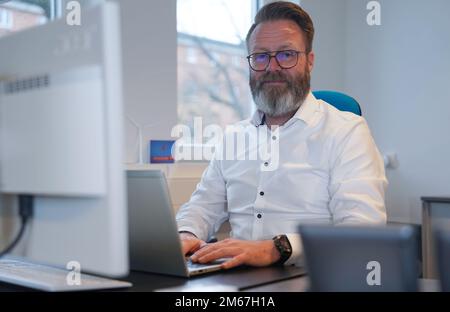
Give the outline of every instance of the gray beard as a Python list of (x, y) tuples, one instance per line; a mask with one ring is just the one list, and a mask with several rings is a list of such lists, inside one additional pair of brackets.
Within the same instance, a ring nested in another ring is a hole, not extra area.
[(262, 91), (253, 96), (256, 107), (261, 111), (271, 117), (275, 117), (282, 116), (297, 110), (301, 105), (304, 99), (304, 98), (298, 101), (294, 98), (294, 96), (290, 90), (285, 91), (287, 92), (282, 93), (277, 96), (271, 96)]
[[(269, 73), (260, 78), (260, 81), (256, 81), (250, 77), (250, 86), (255, 104), (258, 109), (270, 117), (279, 117), (296, 111), (304, 101), (310, 90), (310, 74), (305, 67), (304, 75), (296, 77), (292, 80), (281, 73)], [(261, 81), (265, 80), (281, 78), (287, 82), (285, 87), (274, 87), (268, 88), (261, 85)]]

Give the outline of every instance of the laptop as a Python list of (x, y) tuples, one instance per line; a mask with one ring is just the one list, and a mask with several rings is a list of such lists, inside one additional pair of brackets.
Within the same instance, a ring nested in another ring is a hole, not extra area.
[(308, 225), (299, 226), (299, 231), (302, 239), (307, 269), (310, 279), (310, 291), (317, 291), (418, 291), (419, 264), (418, 257), (418, 232), (411, 226), (363, 227), (352, 227)]
[(193, 263), (183, 255), (182, 249), (165, 175), (161, 170), (152, 170), (138, 171), (128, 170), (127, 177), (129, 220), (130, 268), (132, 270), (158, 273), (186, 277), (222, 270), (220, 265), (227, 259), (220, 259), (207, 264)]

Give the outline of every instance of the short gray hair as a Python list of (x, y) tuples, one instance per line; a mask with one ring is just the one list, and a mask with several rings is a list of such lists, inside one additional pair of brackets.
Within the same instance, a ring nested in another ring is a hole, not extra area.
[(300, 6), (291, 2), (283, 1), (278, 1), (267, 4), (260, 9), (256, 15), (254, 21), (247, 34), (246, 38), (247, 48), (249, 45), (249, 39), (257, 25), (263, 22), (281, 20), (290, 20), (296, 23), (305, 34), (306, 44), (306, 51), (307, 53), (311, 52), (314, 34), (314, 28), (312, 20), (307, 12), (303, 10)]

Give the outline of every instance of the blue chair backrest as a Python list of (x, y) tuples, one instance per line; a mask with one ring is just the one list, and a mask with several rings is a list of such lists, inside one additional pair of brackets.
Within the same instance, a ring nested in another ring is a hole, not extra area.
[(332, 105), (338, 109), (342, 111), (348, 111), (360, 116), (362, 115), (361, 109), (359, 103), (352, 97), (340, 92), (324, 90), (318, 91), (312, 91), (313, 95), (318, 99), (322, 100)]

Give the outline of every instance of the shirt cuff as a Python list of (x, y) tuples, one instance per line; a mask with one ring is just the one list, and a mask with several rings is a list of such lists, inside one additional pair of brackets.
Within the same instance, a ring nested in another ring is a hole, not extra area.
[(198, 230), (194, 229), (193, 227), (187, 226), (178, 226), (178, 233), (181, 232), (189, 232), (196, 236), (198, 238), (202, 240), (204, 240), (199, 234)]
[(301, 234), (286, 234), (292, 249), (292, 253), (290, 257), (288, 258), (284, 264), (285, 265), (289, 265), (304, 266), (303, 255), (303, 250), (302, 241), (300, 235)]

